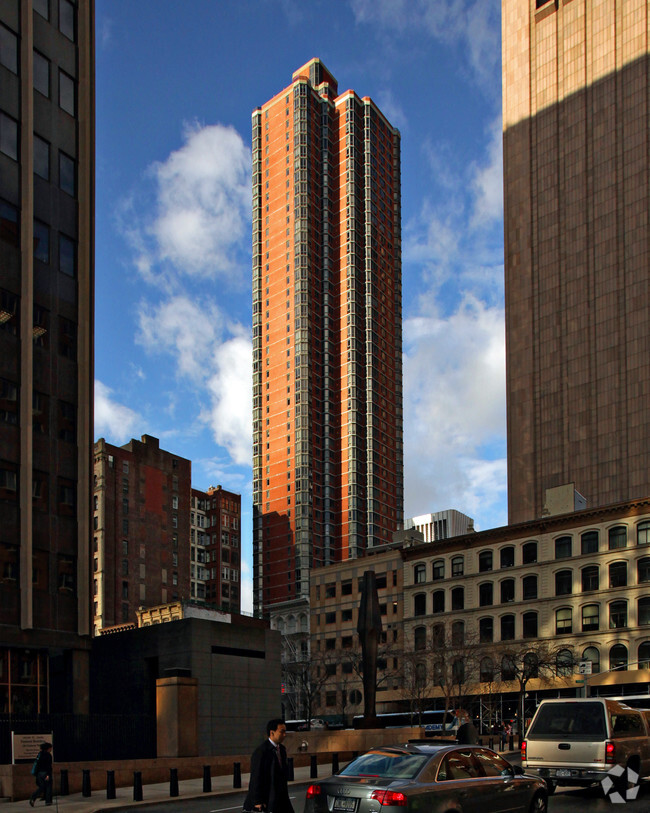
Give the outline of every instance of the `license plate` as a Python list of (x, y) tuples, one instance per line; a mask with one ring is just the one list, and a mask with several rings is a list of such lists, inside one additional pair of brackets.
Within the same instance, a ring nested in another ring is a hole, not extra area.
[(571, 771), (568, 769), (557, 769), (556, 771), (556, 775), (557, 777), (566, 778), (571, 776)]
[(339, 797), (335, 797), (334, 802), (333, 809), (336, 811), (344, 811), (347, 813), (353, 813), (356, 809), (356, 804), (357, 800), (353, 798)]

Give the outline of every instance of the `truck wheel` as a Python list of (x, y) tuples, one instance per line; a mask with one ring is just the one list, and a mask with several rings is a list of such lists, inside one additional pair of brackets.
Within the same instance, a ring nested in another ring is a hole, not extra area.
[(529, 809), (529, 813), (547, 813), (548, 808), (547, 803), (547, 798), (543, 792), (538, 792), (532, 801)]

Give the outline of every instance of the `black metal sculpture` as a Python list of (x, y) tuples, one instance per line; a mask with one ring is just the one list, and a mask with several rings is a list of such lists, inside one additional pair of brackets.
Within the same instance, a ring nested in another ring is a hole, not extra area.
[(367, 728), (379, 727), (376, 713), (376, 685), (378, 646), (382, 630), (382, 626), (375, 575), (374, 571), (369, 570), (364, 572), (357, 628), (362, 650), (362, 668), (364, 695), (364, 715), (362, 727)]

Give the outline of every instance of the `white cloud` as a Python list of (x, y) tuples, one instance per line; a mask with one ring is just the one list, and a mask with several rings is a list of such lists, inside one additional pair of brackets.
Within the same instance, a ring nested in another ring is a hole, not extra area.
[(487, 164), (473, 167), (472, 189), (474, 194), (472, 225), (477, 226), (502, 219), (503, 213), (503, 161), (501, 116), (490, 126), (491, 135), (487, 151)]
[(99, 380), (95, 380), (94, 391), (94, 428), (96, 437), (106, 437), (109, 442), (121, 443), (125, 442), (131, 438), (135, 426), (141, 418), (135, 411), (124, 405), (119, 403), (111, 397), (113, 391)]
[(155, 183), (153, 208), (149, 215), (141, 215), (143, 207), (137, 197), (123, 202), (122, 227), (135, 253), (134, 264), (145, 279), (172, 287), (183, 276), (220, 278), (238, 282), (242, 266), (236, 261), (247, 239), (250, 216), (250, 184), (251, 156), (241, 137), (234, 128), (220, 125), (201, 126), (194, 124), (185, 126), (183, 146), (171, 153), (165, 161), (153, 164), (149, 173)]
[(479, 510), (484, 522), (493, 507), (498, 521), (498, 504), (505, 494), (505, 359), (504, 314), (502, 307), (491, 307), (467, 294), (458, 308), (447, 317), (439, 316), (432, 298), (427, 311), (423, 308), (422, 315), (405, 320), (404, 328), (405, 492), (407, 496), (406, 515), (410, 516), (455, 507), (474, 516)]

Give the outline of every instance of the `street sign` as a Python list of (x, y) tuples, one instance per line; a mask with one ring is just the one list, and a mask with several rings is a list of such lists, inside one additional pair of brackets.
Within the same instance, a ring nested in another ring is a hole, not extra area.
[(589, 660), (580, 660), (578, 664), (578, 674), (591, 675), (592, 673), (592, 662)]

